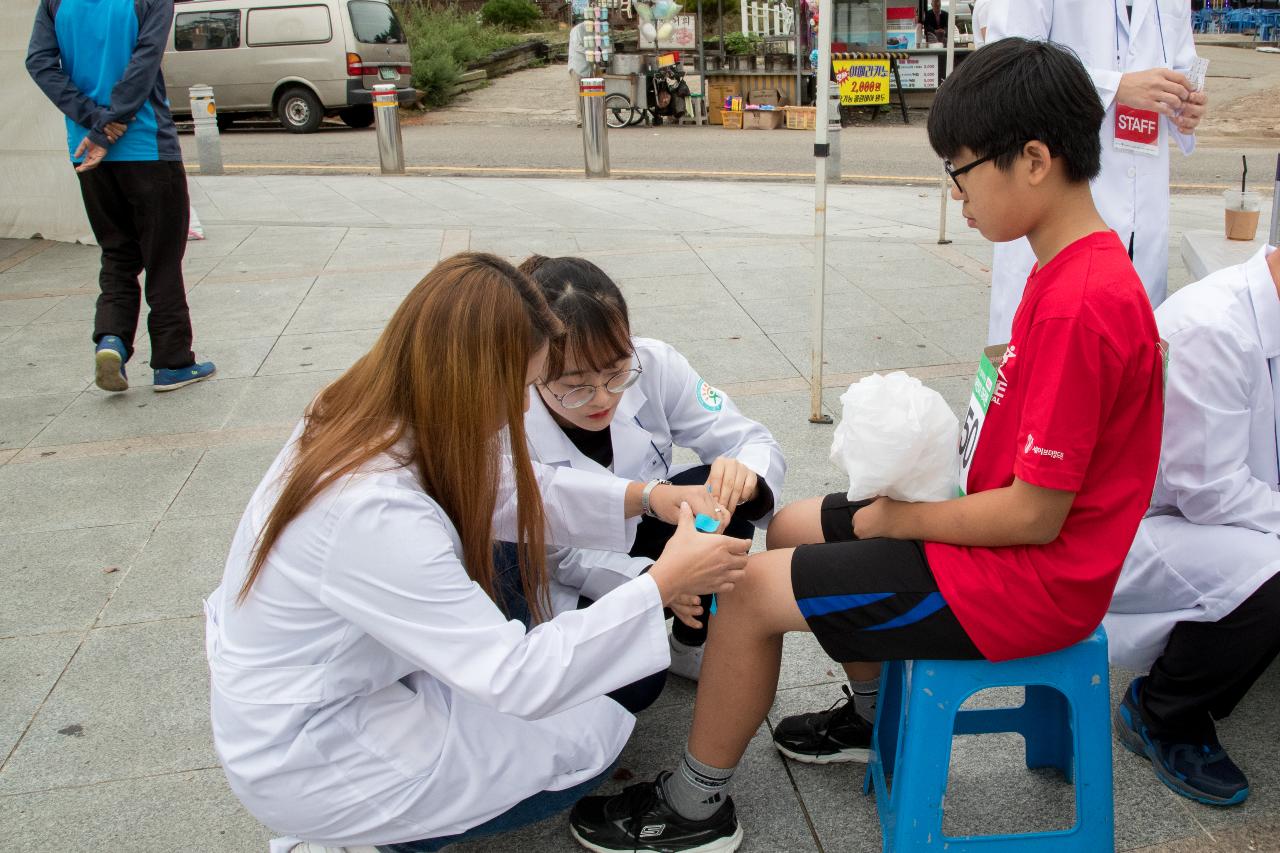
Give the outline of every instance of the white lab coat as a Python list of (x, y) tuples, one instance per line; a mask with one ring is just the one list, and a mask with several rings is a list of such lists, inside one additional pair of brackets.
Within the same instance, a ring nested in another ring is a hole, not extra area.
[[(786, 466), (780, 446), (764, 426), (744, 416), (728, 397), (705, 383), (680, 352), (660, 341), (637, 337), (632, 342), (643, 372), (639, 381), (622, 394), (610, 428), (615, 461), (607, 470), (580, 452), (566, 436), (534, 389), (525, 423), (532, 459), (545, 465), (599, 474), (610, 473), (629, 481), (660, 480), (693, 466), (673, 464), (672, 453), (674, 445), (694, 450), (704, 465), (721, 456), (738, 459), (766, 482), (778, 500), (781, 496)], [(628, 556), (639, 520), (629, 522), (626, 548), (611, 550), (572, 547), (559, 549), (550, 555), (548, 568), (552, 575), (552, 604), (556, 613), (575, 608), (580, 595), (594, 600), (640, 574), (652, 561)], [(754, 523), (763, 530), (772, 512)], [(713, 401), (703, 402), (710, 391), (718, 395)]]
[[(1154, 306), (1159, 306), (1167, 294), (1169, 197), (1169, 152), (1167, 140), (1172, 139), (1185, 155), (1193, 151), (1196, 137), (1179, 132), (1171, 119), (1162, 120), (1158, 157), (1118, 150), (1114, 146), (1115, 98), (1122, 74), (1158, 67), (1171, 68), (1185, 74), (1196, 58), (1188, 0), (1134, 0), (1132, 22), (1125, 11), (1125, 0), (996, 0), (989, 9), (987, 44), (1009, 36), (1051, 40), (1075, 50), (1086, 67), (1107, 112), (1101, 130), (1102, 170), (1092, 185), (1094, 201), (1103, 219), (1127, 247), (1134, 236), (1134, 265)], [(994, 245), (988, 344), (1004, 343), (1010, 339), (1012, 319), (1036, 259), (1026, 238)]]
[[(215, 748), (233, 790), (253, 816), (279, 832), (332, 846), (392, 843), (455, 834), (486, 821), (541, 790), (562, 790), (600, 774), (621, 753), (635, 719), (603, 694), (670, 665), (663, 611), (656, 585), (646, 576), (622, 586), (587, 609), (565, 613), (527, 632), (521, 623), (507, 620), (462, 567), (459, 535), (440, 505), (422, 490), (414, 467), (396, 467), (388, 455), (325, 491), (285, 529), (244, 605), (235, 602), (254, 544), (278, 493), (280, 473), (293, 454), (291, 439), (251, 499), (234, 538), (222, 583), (206, 601), (206, 643), (211, 675), (211, 714)], [(624, 547), (623, 500), (626, 481), (567, 470), (540, 470), (552, 542), (580, 541), (606, 549)], [(514, 501), (503, 501), (495, 533), (511, 538)], [(296, 837), (273, 841), (273, 850), (286, 850)]]
[(1145, 671), (1161, 653), (1175, 624), (1181, 621), (1216, 621), (1226, 616), (1280, 570), (1280, 469), (1277, 457), (1277, 395), (1280, 391), (1280, 300), (1262, 251), (1245, 264), (1218, 272), (1179, 291), (1155, 312), (1161, 335), (1170, 344), (1163, 445), (1153, 502), (1125, 562), (1105, 624), (1114, 664)]

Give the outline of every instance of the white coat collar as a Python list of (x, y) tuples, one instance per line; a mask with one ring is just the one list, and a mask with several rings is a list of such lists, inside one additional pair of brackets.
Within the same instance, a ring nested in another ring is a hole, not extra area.
[(1136, 33), (1140, 31), (1146, 18), (1150, 12), (1151, 5), (1159, 0), (1133, 0), (1132, 20), (1125, 8), (1125, 0), (1117, 0), (1117, 13), (1121, 23), (1128, 33), (1131, 41)]
[[(530, 409), (526, 419), (528, 438), (538, 461), (547, 464), (568, 463), (575, 467), (601, 468), (577, 449), (551, 414), (536, 388), (530, 387)], [(636, 470), (649, 448), (651, 434), (637, 420), (637, 415), (647, 400), (640, 382), (625, 391), (611, 424), (612, 443), (614, 448), (614, 469), (618, 471)]]
[(1260, 343), (1268, 359), (1280, 356), (1280, 296), (1266, 259), (1268, 255), (1274, 248), (1265, 246), (1243, 265), (1244, 274), (1247, 282), (1257, 324)]

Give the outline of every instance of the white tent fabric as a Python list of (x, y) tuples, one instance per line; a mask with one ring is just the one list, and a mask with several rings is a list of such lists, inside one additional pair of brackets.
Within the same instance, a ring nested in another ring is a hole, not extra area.
[(93, 242), (76, 179), (67, 157), (65, 124), (61, 114), (30, 80), (25, 68), (26, 51), (38, 0), (1, 0), (0, 5), (0, 79), (8, 81), (0, 91), (0, 237), (29, 238), (37, 234), (51, 240)]

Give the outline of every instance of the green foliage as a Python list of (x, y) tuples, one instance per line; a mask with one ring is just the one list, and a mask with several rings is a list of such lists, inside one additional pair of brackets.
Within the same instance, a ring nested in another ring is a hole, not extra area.
[(760, 37), (747, 35), (741, 32), (733, 32), (725, 35), (725, 50), (731, 55), (751, 55), (759, 52), (762, 42)]
[(480, 12), (482, 21), (489, 26), (502, 27), (511, 30), (523, 31), (533, 26), (541, 16), (539, 8), (530, 0), (487, 0)]
[(473, 14), (464, 13), (455, 8), (432, 8), (414, 3), (407, 3), (397, 7), (397, 13), (406, 31), (411, 49), (414, 86), (425, 93), (425, 102), (431, 106), (443, 106), (451, 100), (450, 88), (470, 64), (483, 59), (495, 52), (525, 42), (526, 38), (497, 27), (482, 25)]

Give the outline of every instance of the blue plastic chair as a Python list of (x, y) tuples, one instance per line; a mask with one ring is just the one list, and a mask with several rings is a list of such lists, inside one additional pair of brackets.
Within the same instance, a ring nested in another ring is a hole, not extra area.
[[(1079, 644), (1051, 654), (1003, 662), (918, 660), (887, 662), (882, 669), (880, 698), (863, 793), (875, 792), (885, 851), (945, 850), (949, 853), (980, 851), (1079, 851), (1093, 853), (1114, 850), (1114, 826), (1110, 696), (1106, 636), (1101, 627)], [(1071, 829), (992, 836), (944, 836), (942, 829), (944, 800), (953, 735), (1018, 731), (1026, 741), (1026, 763), (1029, 768), (1056, 767), (1075, 785), (1076, 821)], [(965, 699), (986, 688), (1023, 685), (1026, 699), (1020, 707), (959, 711)]]

